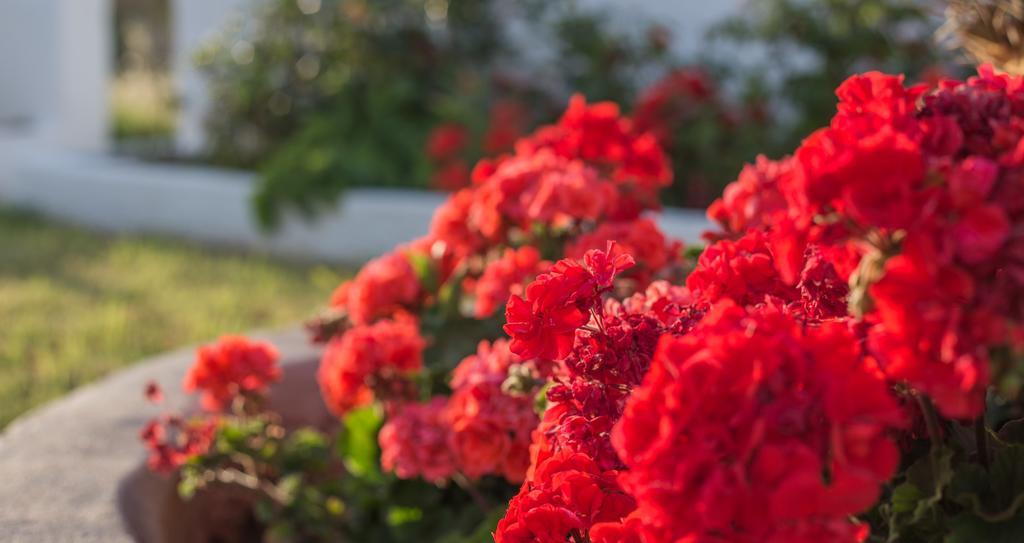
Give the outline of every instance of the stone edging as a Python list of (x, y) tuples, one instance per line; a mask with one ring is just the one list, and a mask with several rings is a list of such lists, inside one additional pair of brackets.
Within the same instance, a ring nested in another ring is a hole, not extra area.
[[(181, 390), (181, 379), (194, 357), (194, 346), (158, 356), (113, 374), (95, 383), (81, 387), (60, 400), (34, 411), (12, 423), (0, 437), (0, 530), (3, 541), (40, 543), (49, 542), (77, 542), (118, 543), (132, 540), (122, 523), (117, 503), (119, 482), (144, 460), (144, 452), (137, 435), (145, 421), (162, 410), (189, 410), (191, 402)], [(280, 349), (285, 367), (309, 362), (318, 356), (316, 349), (310, 346), (303, 330), (293, 329), (252, 335), (272, 342)], [(162, 407), (156, 407), (145, 402), (142, 391), (149, 380), (157, 381), (163, 388), (166, 398)], [(310, 402), (320, 402), (318, 395), (306, 395)]]

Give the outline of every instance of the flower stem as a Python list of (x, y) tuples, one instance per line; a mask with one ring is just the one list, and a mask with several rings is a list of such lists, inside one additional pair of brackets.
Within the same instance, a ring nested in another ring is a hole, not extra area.
[(978, 459), (980, 464), (987, 469), (989, 465), (987, 428), (985, 422), (985, 417), (983, 413), (975, 421), (974, 425)]
[(915, 396), (924, 417), (928, 434), (933, 448), (937, 448), (941, 446), (942, 442), (942, 434), (939, 419), (931, 400), (926, 396), (920, 393), (916, 393)]
[(488, 501), (479, 491), (472, 482), (467, 479), (462, 473), (455, 473), (452, 477), (452, 479), (455, 483), (469, 494), (471, 498), (480, 510), (486, 513), (491, 509)]

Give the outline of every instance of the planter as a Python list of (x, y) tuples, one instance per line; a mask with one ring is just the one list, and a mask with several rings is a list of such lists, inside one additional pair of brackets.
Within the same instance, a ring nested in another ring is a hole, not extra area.
[[(14, 422), (0, 437), (0, 505), (0, 532), (11, 541), (147, 542), (204, 541), (217, 532), (213, 527), (246, 520), (237, 513), (244, 510), (245, 496), (211, 493), (211, 497), (184, 504), (177, 498), (172, 480), (149, 473), (143, 466), (144, 452), (138, 434), (146, 420), (164, 409), (189, 411), (196, 408), (181, 391), (181, 378), (193, 361), (194, 348), (186, 348), (150, 359), (76, 391)], [(323, 426), (332, 420), (321, 402), (314, 377), (319, 353), (309, 345), (304, 331), (294, 330), (252, 336), (274, 343), (282, 354), (283, 379), (271, 390), (270, 399), (289, 426)], [(149, 380), (159, 382), (167, 395), (163, 406), (152, 406), (145, 401), (142, 391)]]
[[(254, 499), (254, 495), (236, 486), (214, 485), (198, 494), (187, 502), (177, 495), (177, 478), (152, 473), (145, 465), (140, 465), (120, 481), (118, 493), (118, 506), (127, 530), (136, 540), (149, 543), (194, 542), (241, 542), (259, 540), (260, 528), (250, 514)], [(316, 376), (319, 358), (307, 352), (292, 354), (282, 351), (282, 379), (270, 388), (269, 405), (282, 416), (282, 424), (289, 429), (312, 426), (324, 430), (337, 421), (328, 412), (320, 399)], [(193, 412), (196, 405), (189, 405)]]

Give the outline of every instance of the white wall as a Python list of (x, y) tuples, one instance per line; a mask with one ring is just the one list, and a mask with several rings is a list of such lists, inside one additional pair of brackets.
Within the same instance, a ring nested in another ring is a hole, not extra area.
[[(434, 210), (446, 198), (442, 194), (423, 191), (376, 189), (353, 189), (327, 214), (312, 224), (290, 216), (279, 232), (267, 237), (253, 224), (250, 204), (254, 185), (251, 174), (187, 166), (147, 164), (88, 153), (40, 153), (28, 151), (9, 158), (14, 165), (6, 175), (0, 175), (0, 201), (94, 228), (116, 232), (147, 232), (248, 249), (293, 258), (348, 262), (361, 262), (427, 233)], [(710, 225), (700, 211), (669, 209), (658, 218), (665, 233), (694, 243)]]
[(3, 4), (4, 15), (0, 19), (0, 120), (17, 120), (30, 121), (55, 100), (56, 72), (48, 68), (56, 63), (56, 26), (53, 22), (56, 16), (56, 3), (48, 0), (5, 0)]
[(100, 151), (106, 149), (108, 118), (108, 91), (113, 52), (111, 0), (5, 0), (0, 25), (0, 119), (23, 121), (33, 133), (46, 140), (74, 149)]
[(178, 148), (183, 152), (192, 153), (202, 150), (205, 141), (203, 125), (203, 120), (210, 105), (206, 95), (204, 81), (192, 62), (194, 52), (198, 46), (216, 34), (227, 22), (243, 13), (242, 9), (259, 0), (171, 0), (172, 23), (172, 64), (180, 102), (180, 111), (176, 136)]
[(109, 109), (110, 77), (114, 70), (113, 0), (58, 0), (56, 45), (57, 59), (55, 123), (50, 129), (54, 131), (51, 137), (64, 146), (78, 150), (103, 151), (108, 148), (110, 114)]

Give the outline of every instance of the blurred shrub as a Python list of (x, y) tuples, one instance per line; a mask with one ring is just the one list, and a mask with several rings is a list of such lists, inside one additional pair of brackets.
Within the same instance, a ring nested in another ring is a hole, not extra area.
[[(774, 154), (794, 147), (799, 136), (825, 124), (836, 102), (832, 90), (850, 73), (872, 69), (902, 72), (915, 79), (938, 66), (941, 59), (931, 37), (938, 21), (913, 0), (759, 0), (710, 31), (702, 46), (704, 56), (694, 69), (679, 70), (680, 62), (669, 54), (670, 31), (657, 26), (621, 31), (622, 21), (607, 12), (587, 11), (569, 0), (266, 0), (198, 52), (197, 61), (211, 83), (214, 108), (208, 120), (212, 160), (218, 164), (259, 169), (262, 179), (255, 204), (262, 224), (273, 227), (287, 208), (308, 216), (333, 203), (348, 186), (431, 186), (451, 190), (468, 183), (469, 168), (479, 157), (507, 151), (516, 137), (542, 122), (550, 122), (573, 92), (634, 107), (639, 122), (647, 122), (674, 159), (677, 182), (664, 194), (669, 205), (705, 205), (758, 153)], [(431, 152), (432, 141), (447, 134), (450, 139), (443, 155)], [(697, 78), (705, 88), (696, 90), (685, 78)]]
[[(422, 150), (430, 129), (442, 122), (456, 122), (482, 137), (490, 110), (503, 101), (526, 104), (518, 121), (524, 131), (560, 111), (572, 89), (598, 99), (629, 100), (637, 73), (664, 57), (664, 50), (639, 37), (628, 37), (612, 32), (605, 18), (575, 9), (572, 2), (463, 0), (267, 0), (197, 52), (197, 62), (210, 82), (214, 107), (208, 121), (212, 160), (219, 164), (260, 169), (263, 178), (255, 206), (264, 225), (274, 225), (287, 206), (308, 213), (331, 202), (348, 186), (426, 186), (432, 168)], [(527, 58), (523, 50), (550, 52), (549, 58)], [(472, 148), (466, 160), (474, 160), (484, 149)]]
[(768, 153), (795, 148), (802, 136), (827, 124), (835, 109), (836, 98), (833, 90), (851, 74), (871, 70), (906, 74), (909, 81), (929, 81), (945, 75), (953, 75), (948, 53), (936, 45), (935, 32), (941, 22), (941, 14), (935, 12), (935, 4), (921, 0), (750, 0), (740, 14), (725, 21), (709, 32), (709, 47), (737, 51), (748, 51), (764, 62), (752, 67), (742, 62), (732, 66), (732, 78), (740, 85), (766, 95), (773, 109), (781, 113), (777, 128), (763, 150)]

